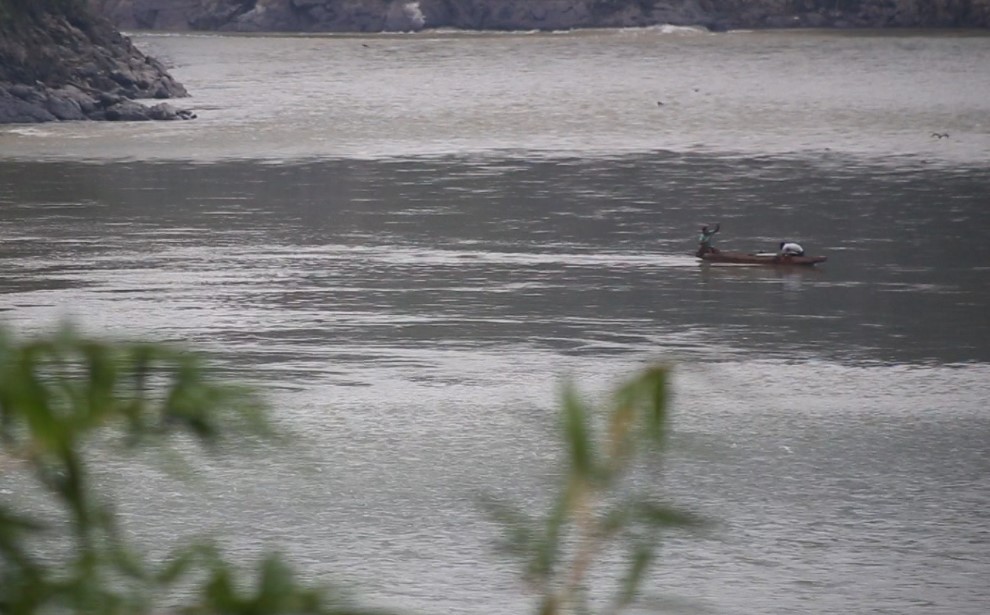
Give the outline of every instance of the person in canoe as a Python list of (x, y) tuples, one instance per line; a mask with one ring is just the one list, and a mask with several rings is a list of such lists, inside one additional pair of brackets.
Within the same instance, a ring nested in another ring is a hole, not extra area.
[(804, 248), (795, 242), (781, 242), (779, 245), (778, 255), (783, 257), (800, 256), (804, 256)]
[(700, 258), (703, 254), (710, 253), (715, 253), (719, 251), (711, 245), (714, 235), (719, 232), (720, 224), (715, 224), (715, 226), (711, 228), (706, 225), (701, 227), (699, 237), (698, 236), (699, 247), (696, 255)]

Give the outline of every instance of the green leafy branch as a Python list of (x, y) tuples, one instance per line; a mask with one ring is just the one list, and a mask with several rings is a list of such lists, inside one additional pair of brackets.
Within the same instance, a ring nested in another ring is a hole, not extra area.
[[(85, 615), (139, 615), (161, 611), (155, 601), (161, 592), (181, 590), (186, 599), (171, 611), (188, 615), (371, 615), (377, 612), (353, 605), (335, 588), (306, 586), (276, 555), (265, 556), (251, 580), (224, 559), (210, 543), (196, 543), (175, 550), (164, 562), (151, 566), (128, 545), (110, 506), (93, 486), (86, 460), (86, 451), (115, 442), (128, 451), (154, 443), (164, 452), (176, 437), (212, 448), (226, 435), (243, 427), (256, 434), (272, 435), (262, 403), (249, 391), (214, 379), (194, 354), (159, 344), (96, 341), (66, 329), (54, 335), (21, 342), (0, 330), (0, 472), (34, 477), (51, 514), (26, 513), (0, 499), (0, 614), (37, 615), (56, 612)], [(561, 418), (567, 469), (548, 512), (537, 517), (498, 501), (488, 505), (505, 527), (505, 548), (520, 559), (527, 584), (539, 594), (539, 614), (590, 613), (591, 571), (610, 547), (626, 545), (625, 565), (604, 613), (617, 613), (635, 602), (666, 529), (698, 526), (700, 521), (691, 515), (658, 503), (637, 487), (637, 469), (661, 459), (668, 430), (668, 368), (650, 368), (618, 389), (605, 412), (596, 412), (569, 386), (563, 394)], [(55, 557), (46, 552), (54, 543), (62, 548)]]
[[(545, 519), (534, 518), (519, 509), (494, 500), (485, 501), (488, 508), (504, 529), (502, 549), (522, 561), (524, 582), (538, 595), (538, 614), (592, 613), (587, 594), (589, 573), (606, 549), (624, 540), (627, 548), (626, 570), (618, 581), (606, 613), (618, 613), (633, 603), (658, 548), (663, 529), (698, 527), (703, 522), (693, 515), (656, 502), (631, 488), (635, 467), (648, 458), (657, 462), (665, 447), (668, 428), (668, 367), (653, 367), (619, 388), (605, 414), (596, 412), (584, 402), (571, 385), (565, 389), (562, 402), (562, 430), (567, 455), (566, 471)], [(595, 429), (595, 419), (604, 419), (599, 429)]]
[[(85, 614), (130, 615), (152, 612), (154, 592), (190, 579), (199, 585), (191, 604), (178, 609), (189, 614), (280, 615), (300, 613), (334, 615), (369, 613), (350, 605), (325, 590), (304, 587), (278, 558), (269, 555), (260, 565), (254, 588), (236, 585), (237, 572), (209, 544), (197, 544), (177, 550), (159, 570), (147, 564), (126, 544), (111, 508), (93, 487), (84, 454), (100, 434), (119, 434), (118, 442), (128, 450), (183, 434), (211, 448), (226, 434), (244, 427), (256, 434), (272, 435), (259, 400), (247, 390), (211, 379), (204, 365), (195, 355), (159, 344), (95, 341), (66, 329), (52, 336), (21, 342), (0, 331), (0, 471), (23, 471), (33, 476), (60, 514), (58, 523), (46, 522), (19, 512), (0, 501), (0, 613), (26, 615), (56, 611)], [(67, 542), (66, 557), (54, 561), (37, 555), (36, 543), (43, 539)]]

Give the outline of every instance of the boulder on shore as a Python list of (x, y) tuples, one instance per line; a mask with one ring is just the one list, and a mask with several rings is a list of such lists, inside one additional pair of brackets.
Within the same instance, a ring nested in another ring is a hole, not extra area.
[(0, 123), (25, 123), (78, 120), (158, 120), (189, 119), (195, 116), (191, 112), (160, 104), (149, 107), (134, 100), (148, 98), (161, 99), (189, 96), (183, 86), (174, 80), (160, 62), (143, 54), (105, 18), (92, 15), (81, 1), (25, 0), (0, 0)]

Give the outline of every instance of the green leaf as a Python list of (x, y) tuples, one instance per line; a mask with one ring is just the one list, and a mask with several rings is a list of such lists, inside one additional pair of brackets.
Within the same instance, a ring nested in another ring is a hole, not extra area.
[(269, 555), (263, 561), (260, 567), (259, 586), (256, 600), (258, 613), (271, 613), (275, 615), (291, 604), (292, 600), (296, 595), (292, 574), (290, 570), (274, 555)]
[(499, 550), (516, 557), (527, 559), (533, 556), (533, 548), (536, 542), (537, 533), (534, 520), (517, 507), (505, 502), (489, 497), (481, 498), (480, 504), (492, 519), (502, 527), (502, 538), (498, 544)]
[(640, 584), (654, 557), (654, 547), (650, 544), (637, 544), (629, 560), (629, 568), (622, 580), (617, 601), (618, 609), (625, 608), (634, 601)]
[(159, 571), (153, 577), (155, 583), (166, 587), (176, 582), (190, 572), (201, 559), (212, 559), (216, 556), (211, 547), (205, 544), (199, 544), (184, 548), (172, 554)]
[(684, 528), (699, 527), (705, 525), (705, 521), (701, 518), (692, 513), (678, 510), (673, 508), (648, 501), (641, 501), (636, 504), (636, 515), (639, 520), (654, 527), (669, 527)]
[(604, 514), (599, 521), (599, 529), (605, 537), (611, 537), (617, 534), (629, 526), (630, 521), (634, 518), (630, 505), (627, 501), (622, 501)]
[(655, 442), (661, 443), (666, 435), (668, 412), (667, 404), (668, 398), (668, 391), (669, 369), (665, 367), (656, 367), (647, 371), (643, 377), (643, 384), (646, 389), (649, 401), (647, 416), (647, 430)]
[(594, 477), (595, 463), (594, 448), (589, 427), (589, 416), (590, 412), (586, 406), (579, 398), (573, 387), (569, 386), (564, 390), (563, 403), (563, 426), (565, 439), (570, 455), (570, 468), (572, 473), (585, 479), (590, 479)]

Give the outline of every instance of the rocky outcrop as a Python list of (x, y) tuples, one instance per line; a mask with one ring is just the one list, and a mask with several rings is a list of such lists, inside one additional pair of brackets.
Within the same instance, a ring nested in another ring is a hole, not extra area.
[(188, 119), (194, 117), (190, 111), (178, 109), (164, 102), (149, 105), (141, 104), (133, 99), (166, 99), (188, 95), (185, 89), (169, 75), (162, 64), (142, 53), (106, 19), (95, 17), (74, 0), (0, 0), (0, 123), (19, 123), (85, 119), (119, 121)]
[(89, 0), (91, 6), (114, 21), (120, 28), (147, 29), (242, 31), (353, 32), (417, 31), (429, 28), (452, 28), (474, 30), (556, 30), (593, 27), (634, 27), (662, 23), (695, 24), (707, 19), (695, 0), (542, 0), (535, 2), (528, 0)]
[(88, 0), (90, 4), (123, 28), (181, 30), (339, 32), (415, 31), (433, 28), (453, 28), (473, 30), (560, 30), (597, 27), (637, 27), (663, 24), (704, 26), (711, 29), (805, 27), (990, 27), (990, 0)]
[(714, 22), (726, 28), (990, 28), (990, 0), (699, 0), (703, 10), (710, 14)]

